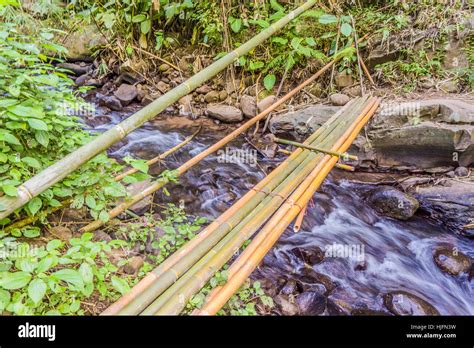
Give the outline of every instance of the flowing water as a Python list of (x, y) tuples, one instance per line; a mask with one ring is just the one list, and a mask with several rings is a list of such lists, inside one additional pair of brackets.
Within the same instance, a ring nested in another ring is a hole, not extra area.
[[(474, 242), (450, 232), (420, 217), (415, 217), (406, 223), (379, 216), (364, 200), (365, 186), (352, 184), (346, 181), (337, 182), (329, 177), (313, 199), (313, 203), (308, 209), (302, 229), (298, 234), (288, 229), (267, 257), (258, 272), (264, 276), (275, 280), (290, 279), (304, 267), (303, 261), (296, 257), (292, 250), (296, 247), (309, 251), (318, 247), (324, 251), (342, 245), (350, 248), (353, 252), (326, 257), (324, 261), (313, 266), (314, 270), (330, 277), (336, 285), (338, 296), (355, 308), (367, 308), (373, 310), (383, 310), (382, 295), (388, 292), (402, 290), (407, 291), (429, 302), (442, 314), (474, 315), (474, 280), (468, 281), (467, 276), (453, 277), (441, 272), (434, 262), (432, 255), (434, 248), (441, 243), (448, 242), (474, 259)], [(257, 167), (250, 160), (245, 163), (223, 163), (222, 157), (215, 154), (204, 160), (181, 177), (179, 184), (168, 185), (169, 197), (159, 193), (154, 201), (164, 201), (184, 204), (187, 213), (215, 219), (261, 179), (277, 165), (282, 158), (268, 160), (259, 154)], [(109, 154), (118, 159), (128, 155), (140, 158), (149, 159), (181, 142), (196, 130), (191, 127), (184, 127), (174, 122), (158, 121), (145, 125), (131, 134), (122, 142), (113, 146)], [(223, 133), (204, 128), (191, 143), (164, 161), (160, 168), (152, 168), (152, 174), (165, 168), (174, 169), (222, 137)], [(119, 113), (111, 113), (103, 125), (95, 126), (94, 131), (104, 131), (126, 116)], [(242, 137), (228, 145), (229, 150), (243, 149), (253, 150)]]

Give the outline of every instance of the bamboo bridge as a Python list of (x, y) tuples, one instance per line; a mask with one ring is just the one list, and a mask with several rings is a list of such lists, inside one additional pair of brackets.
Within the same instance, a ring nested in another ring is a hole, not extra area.
[[(293, 145), (298, 148), (272, 172), (240, 199), (229, 209), (152, 271), (126, 294), (101, 314), (106, 315), (148, 315), (179, 314), (193, 295), (200, 291), (214, 274), (222, 268), (242, 247), (253, 236), (252, 242), (244, 249), (230, 267), (226, 284), (213, 290), (207, 299), (203, 308), (192, 313), (198, 315), (211, 315), (216, 313), (241, 286), (293, 220), (297, 220), (296, 225), (300, 225), (307, 204), (333, 167), (351, 168), (338, 162), (339, 158), (352, 158), (345, 153), (361, 130), (378, 108), (381, 101), (377, 98), (364, 96), (353, 100), (332, 117), (302, 144), (275, 138), (275, 142)], [(0, 219), (4, 218), (64, 178), (83, 164), (115, 143), (175, 102), (226, 68), (241, 56), (249, 52), (292, 20), (316, 4), (317, 0), (309, 0), (244, 44), (133, 115), (19, 186), (17, 197), (0, 196)], [(219, 141), (180, 166), (176, 171), (180, 175), (248, 130), (321, 76), (344, 56), (344, 51), (355, 49), (351, 46), (340, 51), (319, 71), (273, 104)], [(114, 218), (145, 197), (151, 195), (170, 181), (162, 178), (156, 181), (139, 193), (131, 197), (108, 212), (109, 219)], [(192, 137), (148, 162), (153, 164), (187, 144)], [(103, 220), (97, 220), (82, 228), (83, 232), (93, 231), (105, 224)], [(133, 169), (116, 177), (117, 182), (135, 171)], [(365, 39), (361, 37), (356, 44)]]

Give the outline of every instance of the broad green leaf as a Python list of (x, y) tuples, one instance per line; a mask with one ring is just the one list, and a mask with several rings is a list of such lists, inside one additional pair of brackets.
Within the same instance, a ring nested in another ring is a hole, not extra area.
[(82, 289), (84, 287), (84, 283), (82, 278), (79, 272), (73, 269), (62, 269), (60, 270), (55, 272), (50, 276), (56, 279), (64, 281), (74, 286), (74, 287)]
[(20, 141), (13, 135), (7, 132), (0, 132), (0, 141), (2, 141), (15, 145), (21, 145)]
[(35, 134), (35, 138), (38, 142), (40, 144), (45, 147), (47, 147), (49, 143), (49, 136), (48, 132), (44, 131), (36, 131)]
[(146, 161), (135, 161), (131, 163), (132, 167), (144, 173), (147, 173), (149, 169), (149, 167)]
[(84, 263), (80, 266), (79, 270), (79, 274), (80, 273), (85, 284), (92, 283), (93, 281), (93, 273), (92, 269), (90, 265), (86, 263)]
[(28, 296), (32, 299), (35, 304), (38, 304), (44, 297), (46, 293), (47, 287), (46, 283), (41, 279), (33, 279), (35, 280), (31, 281), (28, 287)]
[(326, 14), (319, 17), (319, 22), (322, 24), (332, 24), (337, 23), (338, 20), (336, 16), (330, 14)]
[(85, 202), (87, 206), (91, 209), (95, 209), (97, 204), (95, 198), (93, 196), (89, 195), (85, 197)]
[(240, 32), (242, 25), (242, 20), (240, 19), (236, 19), (232, 21), (231, 26), (232, 31), (236, 33)]
[(41, 165), (39, 161), (34, 158), (30, 157), (24, 157), (23, 159), (22, 157), (22, 162), (23, 162), (36, 169), (40, 169), (41, 167)]
[(141, 30), (141, 33), (145, 35), (150, 31), (151, 26), (151, 22), (148, 18), (147, 20), (143, 21), (140, 26)]
[(29, 227), (22, 231), (23, 236), (29, 238), (35, 238), (39, 236), (41, 232), (40, 228), (36, 227)]
[(49, 130), (47, 125), (44, 121), (32, 118), (33, 119), (28, 119), (27, 121), (31, 128), (38, 130), (45, 131)]
[(3, 192), (8, 196), (13, 197), (17, 197), (18, 195), (18, 193), (17, 188), (11, 185), (3, 185), (2, 188)]
[(0, 313), (3, 312), (10, 302), (11, 297), (10, 292), (2, 289), (0, 289)]
[(47, 244), (46, 248), (48, 251), (52, 251), (59, 248), (63, 243), (61, 240), (55, 239), (53, 240), (52, 240)]
[(0, 279), (0, 288), (2, 288), (8, 290), (14, 290), (19, 289), (24, 287), (28, 284), (31, 279), (31, 274), (30, 274), (26, 272), (19, 271), (21, 272), (6, 272)]
[(112, 276), (111, 281), (112, 286), (120, 293), (123, 295), (129, 291), (130, 289), (130, 288), (127, 282), (123, 279), (119, 278), (116, 276)]
[(16, 105), (8, 107), (8, 111), (9, 111), (14, 114), (21, 117), (27, 117), (42, 118), (45, 116), (44, 112), (41, 107), (32, 107), (26, 106), (19, 104), (21, 105)]
[(351, 35), (352, 33), (352, 27), (351, 25), (347, 23), (343, 23), (341, 26), (341, 33), (345, 36), (347, 37)]
[(272, 90), (275, 84), (276, 80), (276, 76), (273, 74), (269, 74), (265, 76), (264, 81), (264, 85), (267, 90), (270, 91)]
[[(36, 270), (36, 273), (43, 273), (49, 270), (55, 263), (55, 257), (51, 256), (48, 256), (44, 258), (38, 263)], [(50, 241), (48, 244), (48, 246), (50, 242), (51, 243)]]
[(28, 204), (28, 209), (33, 216), (39, 211), (42, 206), (42, 202), (41, 198), (38, 197), (34, 197)]
[(139, 23), (145, 20), (146, 19), (146, 15), (142, 14), (138, 14), (138, 15), (133, 16), (132, 21), (134, 23)]

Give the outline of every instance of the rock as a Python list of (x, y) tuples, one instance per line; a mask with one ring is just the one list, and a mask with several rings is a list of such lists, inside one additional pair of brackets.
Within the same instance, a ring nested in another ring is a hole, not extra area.
[(313, 265), (322, 262), (324, 258), (324, 253), (322, 249), (316, 246), (315, 246), (311, 248), (299, 248), (301, 247), (293, 248), (291, 251), (293, 254), (304, 262), (310, 265)]
[(349, 102), (350, 101), (350, 97), (344, 94), (338, 93), (334, 94), (332, 94), (329, 99), (332, 104), (338, 106), (343, 106)]
[(263, 112), (265, 110), (277, 101), (279, 99), (275, 96), (271, 95), (263, 99), (257, 103), (257, 108), (259, 112)]
[[(149, 195), (129, 208), (127, 209), (138, 215), (140, 215), (147, 211), (150, 207), (152, 202), (152, 197), (153, 196)], [(127, 188), (127, 191), (130, 196), (140, 193), (144, 189), (150, 185), (151, 181), (150, 178), (142, 181), (130, 184)]]
[(192, 104), (193, 100), (193, 98), (191, 94), (189, 94), (179, 99), (178, 103), (179, 105), (179, 112), (180, 116), (188, 116), (193, 114), (194, 112)]
[(361, 86), (359, 85), (356, 85), (354, 86), (343, 89), (345, 90), (342, 91), (350, 97), (357, 97), (362, 96)]
[(159, 81), (157, 84), (157, 90), (163, 94), (167, 93), (172, 88), (167, 83), (163, 81)]
[[(387, 103), (382, 105), (372, 121), (368, 134), (373, 155), (373, 161), (381, 168), (405, 169), (409, 168), (418, 169), (426, 169), (435, 167), (450, 166), (455, 167), (459, 166), (468, 167), (474, 163), (474, 110), (473, 103), (459, 100), (436, 99), (409, 103), (393, 104)], [(367, 152), (364, 148), (360, 148), (360, 158)]]
[(470, 172), (468, 168), (464, 167), (457, 167), (454, 172), (455, 176), (460, 177), (468, 177)]
[(85, 220), (88, 214), (87, 209), (84, 207), (80, 209), (65, 208), (62, 212), (62, 221), (67, 222), (80, 222)]
[(90, 76), (86, 74), (80, 76), (75, 79), (75, 84), (78, 86), (84, 86), (86, 83), (90, 78)]
[(400, 220), (408, 220), (413, 216), (419, 207), (419, 202), (413, 197), (389, 186), (380, 186), (370, 192), (368, 199), (369, 202), (375, 209), (378, 213)]
[(103, 241), (108, 242), (112, 241), (112, 237), (108, 234), (101, 230), (99, 230), (94, 232), (93, 241)]
[(68, 63), (64, 62), (57, 65), (57, 67), (69, 70), (75, 75), (78, 76), (83, 75), (89, 72), (91, 66), (79, 63), (78, 64), (74, 63)]
[(171, 69), (171, 68), (168, 64), (164, 63), (160, 65), (158, 69), (161, 72), (165, 72)]
[(129, 104), (137, 97), (138, 93), (137, 89), (135, 86), (127, 84), (123, 84), (122, 83), (114, 94), (120, 101), (124, 106), (128, 105)]
[(99, 101), (99, 105), (108, 107), (110, 109), (116, 111), (120, 111), (124, 108), (123, 107), (120, 101), (117, 97), (113, 96), (106, 96), (99, 93), (97, 93), (96, 96), (97, 97)]
[(197, 93), (200, 94), (206, 94), (212, 91), (212, 88), (208, 85), (205, 85), (198, 87), (196, 90)]
[(298, 307), (298, 311), (300, 315), (307, 315), (311, 316), (320, 315), (325, 311), (326, 307), (327, 300), (325, 296), (319, 293), (310, 291), (309, 292), (305, 292), (297, 296), (296, 301)]
[(245, 117), (250, 118), (251, 118), (257, 115), (257, 106), (255, 98), (252, 97), (248, 95), (243, 95), (240, 101), (240, 107)]
[(335, 78), (335, 82), (336, 84), (339, 88), (343, 88), (348, 87), (354, 84), (354, 80), (353, 77), (344, 70), (342, 73), (340, 73), (336, 74)]
[(228, 95), (227, 91), (223, 90), (219, 92), (219, 100), (221, 101), (225, 101), (227, 99)]
[(86, 60), (93, 61), (92, 55), (95, 49), (99, 47), (108, 44), (106, 40), (95, 25), (87, 25), (85, 26), (78, 26), (79, 30), (76, 31), (67, 36), (65, 42), (64, 40), (63, 46), (68, 50), (67, 54), (67, 58), (72, 61), (81, 60)]
[(440, 315), (440, 313), (430, 304), (426, 301), (414, 295), (404, 291), (396, 291), (384, 295), (383, 297), (384, 303), (388, 310), (395, 315), (404, 316), (434, 315)]
[(280, 293), (284, 295), (291, 295), (296, 293), (298, 289), (297, 288), (297, 283), (295, 280), (291, 279), (289, 280), (288, 280), (281, 290)]
[(269, 123), (269, 128), (272, 133), (276, 135), (290, 135), (296, 138), (305, 137), (310, 134), (311, 134), (323, 124), (340, 109), (340, 107), (321, 105), (315, 105), (304, 109), (274, 116), (271, 119)]
[(207, 109), (207, 114), (211, 117), (215, 118), (223, 122), (232, 123), (239, 122), (243, 120), (243, 116), (242, 111), (232, 106), (226, 105), (210, 105)]
[(472, 219), (474, 222), (474, 196), (472, 193), (472, 184), (468, 182), (461, 182), (457, 180), (446, 179), (443, 185), (429, 186), (422, 186), (416, 187), (416, 192), (415, 196), (421, 204), (421, 210), (433, 219), (441, 221), (449, 229), (458, 232), (468, 237), (474, 237), (474, 229), (466, 229), (462, 226), (469, 224)]
[(445, 81), (439, 84), (439, 88), (443, 91), (447, 93), (458, 93), (460, 90), (459, 86), (457, 82), (453, 80), (447, 80), (449, 81)]
[(292, 302), (290, 302), (286, 296), (282, 295), (277, 295), (274, 299), (275, 304), (279, 307), (281, 314), (285, 316), (294, 316), (298, 314), (299, 310), (298, 306)]
[(49, 233), (55, 238), (60, 239), (65, 241), (69, 241), (72, 237), (73, 236), (73, 232), (68, 228), (63, 226), (57, 226), (50, 229), (49, 228)]
[(123, 271), (128, 274), (136, 274), (142, 266), (144, 263), (144, 261), (142, 257), (138, 256), (134, 256), (129, 260), (127, 264), (123, 266)]
[(454, 276), (457, 276), (463, 273), (468, 273), (472, 266), (472, 262), (470, 258), (462, 252), (458, 251), (456, 247), (452, 246), (441, 246), (435, 249), (433, 254), (433, 258), (437, 266), (444, 272)]
[(220, 100), (219, 96), (219, 92), (215, 91), (209, 91), (204, 97), (205, 102), (208, 103), (214, 103), (219, 101)]

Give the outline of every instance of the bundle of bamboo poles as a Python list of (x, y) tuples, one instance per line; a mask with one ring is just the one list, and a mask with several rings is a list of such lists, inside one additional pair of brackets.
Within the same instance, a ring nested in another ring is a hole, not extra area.
[[(276, 169), (220, 217), (148, 275), (126, 295), (106, 310), (103, 314), (176, 314), (180, 312), (189, 298), (201, 288), (215, 272), (221, 268), (243, 244), (246, 240), (252, 236), (306, 178), (324, 155), (301, 148), (299, 148)], [(356, 127), (353, 123), (367, 113), (375, 103), (374, 99), (361, 98), (351, 102), (312, 135), (305, 143), (309, 145), (320, 145), (325, 148), (332, 146), (346, 128)]]
[(291, 21), (315, 5), (318, 0), (309, 0), (267, 28), (251, 39), (192, 77), (125, 120), (91, 141), (44, 170), (18, 187), (18, 197), (12, 197), (4, 196), (0, 197), (0, 219), (4, 218), (61, 180), (98, 154), (104, 151), (117, 142), (121, 140), (128, 134), (161, 112), (167, 107), (177, 101), (232, 64), (240, 57), (246, 54), (271, 36)]
[[(337, 162), (337, 158), (325, 156), (306, 179), (268, 222), (237, 259), (231, 266), (228, 271), (228, 279), (225, 285), (215, 288), (208, 296), (205, 304), (201, 310), (195, 311), (196, 315), (213, 315), (217, 313), (240, 287), (255, 269), (288, 226), (304, 209), (329, 172)], [(370, 110), (359, 120), (353, 129), (347, 129), (347, 137), (341, 137), (337, 143), (333, 146), (334, 151), (346, 151), (352, 143), (362, 128), (368, 121), (375, 112), (381, 102), (378, 99), (372, 106)]]

